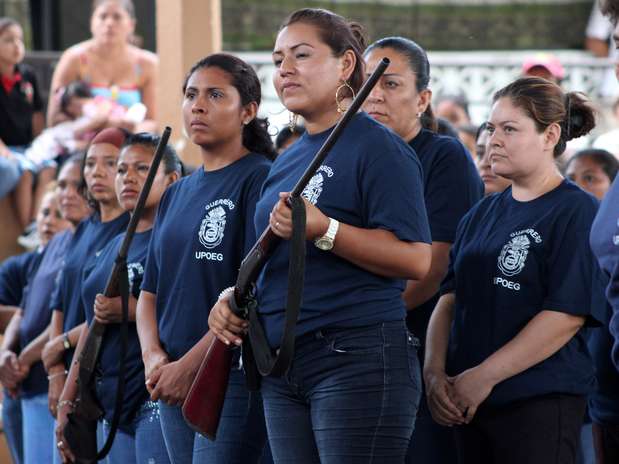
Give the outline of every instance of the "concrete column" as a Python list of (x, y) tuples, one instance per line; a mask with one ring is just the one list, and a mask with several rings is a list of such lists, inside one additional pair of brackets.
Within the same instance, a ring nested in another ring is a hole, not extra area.
[(221, 50), (222, 44), (221, 5), (220, 0), (156, 0), (156, 22), (157, 52), (160, 62), (158, 85), (158, 120), (160, 128), (169, 125), (172, 129), (171, 142), (178, 149), (183, 161), (193, 165), (202, 164), (199, 150), (183, 135), (181, 111), (182, 95), (182, 85), (187, 72), (194, 63), (204, 56)]

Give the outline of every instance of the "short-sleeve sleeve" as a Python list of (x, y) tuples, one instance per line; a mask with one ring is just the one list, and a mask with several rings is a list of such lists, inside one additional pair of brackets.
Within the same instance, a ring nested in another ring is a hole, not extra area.
[(399, 144), (395, 140), (386, 137), (379, 156), (375, 157), (361, 174), (361, 190), (363, 198), (363, 213), (369, 228), (378, 228), (388, 230), (395, 234), (400, 240), (412, 242), (431, 242), (428, 220), (423, 195), (423, 185), (421, 167), (413, 151), (405, 143)]
[(553, 236), (547, 242), (549, 247), (547, 262), (547, 291), (543, 306), (544, 310), (549, 310), (587, 317), (588, 324), (597, 325), (604, 320), (603, 308), (598, 305), (592, 305), (591, 288), (598, 288), (598, 283), (602, 281), (601, 272), (589, 245), (589, 235), (597, 207), (595, 200), (586, 197), (585, 201), (579, 201), (572, 207), (570, 216), (562, 215), (561, 222), (557, 223)]
[(20, 306), (23, 294), (23, 290), (27, 283), (29, 274), (33, 272), (32, 266), (35, 255), (33, 252), (31, 252), (11, 257), (5, 260), (0, 267), (0, 304), (12, 306)]
[(454, 139), (449, 139), (443, 143), (440, 154), (429, 173), (423, 173), (428, 177), (426, 181), (425, 200), (430, 228), (433, 241), (453, 243), (458, 225), (463, 216), (469, 211), (471, 207), (481, 199), (483, 194), (483, 185), (464, 146), (458, 141)]

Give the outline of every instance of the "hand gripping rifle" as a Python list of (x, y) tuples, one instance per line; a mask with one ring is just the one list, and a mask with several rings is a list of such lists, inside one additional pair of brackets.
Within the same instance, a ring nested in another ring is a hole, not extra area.
[[(259, 377), (256, 372), (256, 367), (262, 376), (282, 376), (288, 369), (294, 353), (294, 332), (302, 298), (305, 251), (305, 210), (301, 195), (304, 189), (315, 174), (348, 123), (357, 112), (389, 64), (389, 60), (385, 57), (364, 84), (350, 106), (339, 121), (291, 192), (288, 202), (292, 209), (293, 223), (293, 232), (290, 244), (289, 287), (284, 331), (277, 356), (270, 348), (256, 312), (257, 303), (254, 298), (254, 284), (265, 264), (280, 240), (268, 226), (241, 263), (234, 290), (229, 300), (231, 309), (237, 316), (249, 319), (249, 341), (246, 336), (243, 345), (243, 366), (246, 371), (249, 389), (258, 389)], [(211, 439), (215, 438), (227, 387), (233, 354), (233, 350), (215, 337), (208, 349), (183, 405), (184, 418), (193, 429)]]
[(106, 326), (94, 319), (90, 325), (88, 334), (79, 358), (78, 393), (74, 411), (68, 416), (69, 420), (64, 430), (65, 437), (79, 464), (91, 464), (103, 459), (110, 451), (119, 423), (124, 394), (125, 372), (125, 360), (127, 348), (128, 328), (128, 296), (127, 253), (146, 202), (172, 130), (166, 126), (155, 152), (145, 183), (141, 191), (112, 270), (105, 286), (104, 295), (110, 297), (121, 296), (122, 303), (121, 344), (115, 407), (110, 430), (103, 448), (98, 452), (96, 437), (97, 420), (104, 414), (96, 398), (95, 381), (95, 372)]

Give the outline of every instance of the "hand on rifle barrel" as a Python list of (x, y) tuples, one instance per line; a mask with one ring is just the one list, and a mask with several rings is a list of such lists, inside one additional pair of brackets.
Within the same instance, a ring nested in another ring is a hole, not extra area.
[(239, 335), (245, 334), (248, 327), (248, 322), (234, 315), (229, 306), (228, 298), (233, 298), (233, 294), (228, 292), (227, 297), (220, 298), (210, 311), (208, 323), (210, 331), (221, 341), (227, 345), (234, 344), (238, 346), (242, 345), (242, 339)]
[[(276, 235), (287, 240), (291, 238), (292, 234), (292, 212), (286, 201), (291, 194), (288, 192), (279, 192), (280, 198), (271, 211), (269, 223), (271, 228)], [(315, 206), (304, 198), (303, 199), (306, 210), (306, 239), (313, 240), (322, 236), (326, 233), (329, 226), (329, 218), (324, 214)]]
[(122, 320), (122, 305), (120, 296), (109, 298), (102, 294), (97, 294), (94, 303), (94, 313), (96, 321), (103, 324), (116, 323), (120, 323)]
[(64, 430), (68, 422), (68, 414), (72, 412), (73, 408), (73, 403), (69, 401), (65, 401), (60, 404), (58, 409), (56, 426), (55, 429), (56, 445), (63, 463), (70, 463), (75, 462), (75, 457), (64, 435)]

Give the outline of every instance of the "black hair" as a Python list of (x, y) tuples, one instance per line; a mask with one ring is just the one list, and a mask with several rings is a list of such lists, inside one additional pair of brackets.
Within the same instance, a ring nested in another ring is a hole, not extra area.
[[(182, 89), (185, 94), (189, 78), (198, 70), (203, 68), (216, 67), (227, 73), (231, 79), (231, 83), (239, 93), (242, 106), (255, 102), (258, 107), (261, 102), (261, 85), (254, 69), (248, 64), (236, 56), (225, 53), (216, 53), (202, 59), (193, 65), (185, 79)], [(256, 117), (244, 126), (242, 132), (242, 142), (244, 147), (253, 152), (261, 154), (272, 160), (277, 155), (268, 132), (269, 124), (267, 118), (260, 118)]]
[(555, 158), (561, 155), (565, 150), (567, 141), (588, 134), (595, 126), (595, 111), (585, 95), (578, 92), (570, 92), (566, 93), (555, 83), (539, 77), (522, 77), (494, 93), (493, 103), (502, 98), (509, 98), (514, 106), (521, 108), (534, 122), (537, 130), (541, 134), (550, 124), (557, 123), (561, 128), (561, 135), (558, 143), (554, 148), (554, 154)]
[(298, 137), (306, 132), (304, 126), (296, 124), (293, 132), (289, 126), (285, 126), (280, 129), (276, 137), (275, 144), (276, 149), (279, 150), (287, 143), (290, 138), (294, 137)]
[[(430, 81), (430, 66), (426, 51), (417, 43), (409, 39), (402, 37), (386, 37), (378, 40), (371, 44), (364, 52), (364, 56), (366, 56), (375, 49), (391, 49), (399, 53), (407, 59), (410, 70), (415, 74), (416, 87), (417, 93), (427, 89)], [(438, 128), (437, 122), (432, 109), (430, 102), (422, 116), (422, 126), (435, 132)]]
[(437, 125), (437, 129), (436, 134), (448, 136), (459, 140), (460, 138), (457, 131), (454, 127), (449, 121), (439, 116), (436, 120)]
[(615, 26), (619, 19), (619, 3), (615, 0), (600, 0), (600, 9), (603, 15), (607, 16), (611, 21)]
[[(161, 140), (160, 136), (155, 134), (144, 132), (129, 135), (125, 140), (121, 148), (121, 151), (128, 147), (138, 145), (153, 149), (153, 155)], [(162, 159), (161, 161), (164, 167), (164, 173), (168, 174), (176, 171), (182, 178), (183, 172), (183, 166), (174, 148), (168, 144), (164, 149)]]
[(320, 39), (331, 49), (333, 56), (340, 57), (350, 49), (356, 57), (356, 63), (348, 82), (354, 91), (358, 92), (365, 80), (365, 65), (362, 52), (365, 48), (366, 43), (365, 34), (361, 25), (355, 22), (349, 22), (345, 18), (326, 9), (314, 8), (304, 8), (296, 11), (289, 15), (280, 26), (280, 30), (295, 23), (308, 24), (317, 28)]
[(601, 168), (608, 177), (611, 183), (613, 182), (619, 169), (619, 162), (615, 156), (606, 150), (600, 149), (584, 149), (579, 151), (570, 158), (566, 164), (564, 169), (566, 172), (571, 163), (579, 159), (585, 158), (589, 158)]
[(475, 139), (476, 143), (477, 141), (480, 137), (482, 133), (486, 130), (487, 126), (487, 122), (485, 120), (484, 122), (480, 124), (476, 131), (475, 135)]
[(63, 88), (62, 89), (62, 93), (60, 97), (60, 107), (61, 111), (69, 116), (75, 116), (68, 113), (68, 107), (70, 103), (72, 98), (92, 98), (92, 93), (89, 85), (83, 81), (77, 80), (78, 81), (73, 81)]

